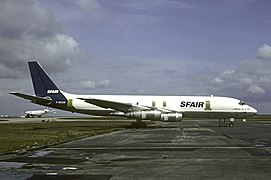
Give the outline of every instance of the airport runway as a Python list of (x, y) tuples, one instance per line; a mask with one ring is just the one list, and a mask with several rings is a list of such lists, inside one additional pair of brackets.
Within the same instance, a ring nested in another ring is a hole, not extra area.
[(236, 123), (236, 127), (233, 128), (217, 127), (218, 121), (196, 120), (184, 120), (186, 121), (175, 123), (166, 123), (158, 122), (151, 126), (145, 129), (128, 129), (121, 131), (82, 139), (17, 156), (7, 156), (1, 158), (0, 167), (0, 177), (4, 179), (36, 179), (48, 177), (69, 179), (108, 179), (112, 180), (123, 179), (214, 179), (270, 179), (271, 175), (271, 121), (252, 121)]

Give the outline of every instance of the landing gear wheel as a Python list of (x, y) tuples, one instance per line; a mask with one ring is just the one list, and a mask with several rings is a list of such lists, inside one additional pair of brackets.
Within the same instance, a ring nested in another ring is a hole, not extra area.
[(140, 128), (146, 128), (146, 123), (144, 122), (140, 122), (139, 124)]
[(234, 127), (234, 123), (230, 122), (229, 125), (229, 127)]
[(132, 128), (136, 128), (137, 122), (132, 122), (131, 125)]
[(131, 125), (132, 128), (146, 128), (146, 123), (144, 122), (132, 122)]

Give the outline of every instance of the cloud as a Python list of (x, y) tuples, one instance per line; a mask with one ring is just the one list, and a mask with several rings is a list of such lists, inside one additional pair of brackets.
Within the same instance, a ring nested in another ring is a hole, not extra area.
[(79, 81), (79, 84), (80, 88), (87, 89), (93, 89), (102, 88), (106, 88), (110, 87), (111, 83), (110, 80), (106, 79), (102, 80), (98, 82), (91, 80), (85, 80)]
[(128, 8), (131, 8), (137, 10), (144, 10), (152, 8), (156, 8), (160, 6), (161, 7), (171, 7), (185, 9), (195, 8), (195, 6), (188, 3), (183, 2), (179, 1), (160, 0), (153, 0), (145, 1), (140, 0), (138, 1), (128, 1), (125, 3), (121, 5)]
[(228, 70), (223, 72), (219, 75), (220, 76), (214, 78), (214, 79), (211, 80), (211, 84), (216, 85), (223, 85), (227, 79), (228, 79), (233, 75), (234, 75), (235, 72), (232, 70)]
[(224, 80), (220, 79), (222, 78), (217, 77), (215, 78), (211, 81), (212, 84), (216, 84), (220, 85), (224, 83)]
[(79, 7), (84, 11), (89, 12), (100, 10), (102, 9), (102, 7), (98, 2), (97, 0), (73, 0), (73, 3)]
[(254, 94), (264, 94), (265, 92), (265, 90), (257, 85), (258, 84), (254, 84), (250, 86), (247, 90), (249, 93)]
[(270, 102), (271, 98), (269, 95), (271, 92), (271, 62), (266, 60), (269, 56), (271, 49), (269, 45), (265, 44), (258, 48), (257, 52), (258, 58), (247, 59), (239, 62), (237, 67), (233, 70), (229, 71), (225, 71), (217, 75), (214, 74), (209, 83), (210, 91), (215, 94), (225, 95), (243, 98), (253, 101), (262, 102)]
[(79, 49), (79, 45), (70, 35), (63, 33), (61, 22), (48, 10), (42, 7), (41, 6), (38, 0), (28, 0), (24, 1), (16, 0), (10, 1), (4, 0), (0, 2), (0, 70), (1, 68), (0, 78), (19, 78), (26, 75), (25, 70), (26, 62), (35, 59), (41, 62), (42, 65), (49, 71), (63, 71), (70, 67), (72, 62), (75, 58), (80, 56)]
[(259, 47), (257, 53), (258, 57), (265, 59), (271, 59), (271, 46), (267, 44), (262, 45), (264, 46)]
[(4, 65), (0, 63), (0, 77), (3, 78), (15, 78), (19, 77), (19, 73), (14, 69), (10, 69), (8, 68)]
[(240, 79), (239, 80), (241, 84), (248, 85), (252, 84), (254, 82), (253, 78), (249, 77), (240, 77)]
[(221, 75), (221, 76), (230, 75), (234, 74), (236, 72), (232, 70), (226, 70), (228, 71), (224, 71)]

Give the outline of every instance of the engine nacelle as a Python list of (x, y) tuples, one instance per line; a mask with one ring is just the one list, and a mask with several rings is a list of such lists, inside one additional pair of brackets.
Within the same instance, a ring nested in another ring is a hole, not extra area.
[(126, 116), (130, 118), (134, 118), (144, 120), (160, 120), (161, 118), (161, 112), (159, 111), (134, 111), (136, 112), (131, 112), (126, 114)]
[(143, 120), (161, 121), (181, 121), (182, 119), (182, 113), (162, 113), (159, 111), (154, 110), (152, 111), (140, 111), (130, 112), (126, 114), (127, 117), (132, 118)]
[(161, 120), (166, 121), (181, 121), (182, 119), (182, 113), (166, 113), (161, 115)]

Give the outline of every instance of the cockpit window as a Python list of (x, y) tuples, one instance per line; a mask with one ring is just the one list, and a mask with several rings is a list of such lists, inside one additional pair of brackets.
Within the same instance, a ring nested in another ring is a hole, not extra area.
[(244, 105), (246, 104), (244, 101), (240, 100), (239, 105), (243, 106)]

